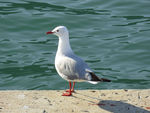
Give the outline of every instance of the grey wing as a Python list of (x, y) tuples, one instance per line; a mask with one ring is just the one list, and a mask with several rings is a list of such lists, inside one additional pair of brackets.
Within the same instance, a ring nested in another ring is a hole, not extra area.
[(91, 71), (87, 64), (80, 58), (76, 56), (72, 57), (64, 57), (60, 63), (58, 64), (57, 65), (58, 68), (60, 73), (66, 76), (67, 76), (68, 79), (73, 80), (87, 80), (86, 76), (85, 76), (87, 72), (87, 71)]

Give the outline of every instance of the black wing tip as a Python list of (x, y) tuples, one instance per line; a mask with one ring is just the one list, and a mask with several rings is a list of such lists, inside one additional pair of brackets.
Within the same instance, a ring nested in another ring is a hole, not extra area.
[(111, 80), (103, 78), (101, 78), (101, 81), (104, 82), (111, 82)]
[(111, 82), (111, 80), (103, 78), (101, 78), (97, 77), (94, 73), (90, 72), (92, 78), (91, 81), (96, 81), (107, 82)]

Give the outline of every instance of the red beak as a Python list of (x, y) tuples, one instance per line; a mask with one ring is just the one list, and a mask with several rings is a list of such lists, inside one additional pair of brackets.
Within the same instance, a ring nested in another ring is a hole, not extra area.
[(49, 31), (47, 32), (45, 33), (47, 34), (53, 34), (55, 32)]

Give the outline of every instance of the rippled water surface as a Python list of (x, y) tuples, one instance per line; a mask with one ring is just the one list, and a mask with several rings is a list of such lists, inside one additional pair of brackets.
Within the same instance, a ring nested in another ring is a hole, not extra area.
[(0, 89), (64, 89), (67, 87), (68, 83), (61, 78), (57, 73), (54, 66), (54, 59), (57, 48), (58, 38), (55, 36), (44, 34), (48, 31), (59, 25), (66, 25), (70, 32), (70, 41), (72, 48), (76, 54), (83, 58), (93, 70), (99, 76), (111, 79), (112, 83), (102, 83), (97, 85), (93, 85), (88, 83), (78, 83), (76, 86), (77, 89), (119, 89), (123, 88), (127, 89), (131, 88), (142, 89), (146, 89), (150, 88), (150, 0), (127, 0), (123, 1), (119, 0), (85, 0), (81, 1), (77, 0), (56, 0), (52, 2), (51, 0), (30, 0), (6, 0), (1, 0), (0, 3)]

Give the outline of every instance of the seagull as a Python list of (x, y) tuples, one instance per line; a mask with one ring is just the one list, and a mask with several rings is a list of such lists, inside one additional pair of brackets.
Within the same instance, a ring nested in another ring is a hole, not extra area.
[[(69, 33), (68, 29), (64, 26), (59, 26), (50, 31), (46, 32), (46, 34), (51, 34), (56, 35), (59, 39), (58, 46), (55, 58), (55, 67), (57, 72), (61, 77), (69, 82), (69, 90), (65, 90), (67, 91), (63, 93), (62, 96), (71, 96), (74, 91), (75, 82), (82, 82), (86, 81), (92, 84), (96, 84), (100, 82), (108, 82), (112, 81), (104, 78), (101, 78), (95, 75), (95, 74), (89, 67), (81, 58), (74, 54), (74, 53), (71, 48), (69, 40)], [(72, 83), (73, 81), (73, 85), (72, 87)]]

